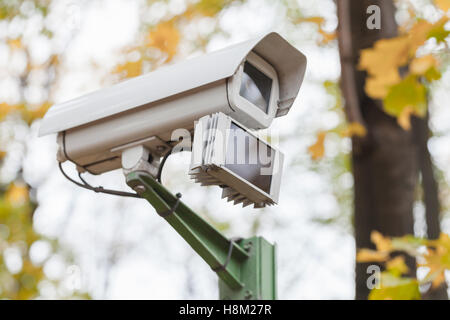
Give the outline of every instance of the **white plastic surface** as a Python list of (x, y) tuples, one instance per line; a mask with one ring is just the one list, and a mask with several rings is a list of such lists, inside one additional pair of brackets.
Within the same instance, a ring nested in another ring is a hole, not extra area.
[(285, 115), (292, 105), (302, 83), (306, 67), (306, 57), (299, 51), (292, 46), (277, 33), (270, 33), (261, 37), (202, 56), (187, 60), (180, 63), (164, 67), (145, 75), (131, 79), (66, 102), (54, 105), (47, 113), (41, 123), (39, 136), (64, 131), (154, 102), (233, 76), (241, 63), (245, 59), (249, 52), (253, 51), (270, 63), (277, 71), (280, 84), (280, 104), (283, 108), (278, 110), (277, 116)]

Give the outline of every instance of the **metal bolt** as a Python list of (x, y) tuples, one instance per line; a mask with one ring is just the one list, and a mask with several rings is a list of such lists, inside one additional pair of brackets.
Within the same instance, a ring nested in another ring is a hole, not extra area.
[(250, 300), (253, 296), (253, 295), (252, 291), (248, 290), (246, 290), (244, 298), (246, 300)]
[(157, 147), (157, 151), (162, 152), (166, 150), (166, 146), (160, 145), (158, 146)]
[(144, 185), (138, 185), (133, 188), (138, 194), (142, 193), (146, 191), (146, 189)]
[(253, 245), (253, 243), (251, 242), (249, 242), (245, 244), (243, 248), (244, 248), (244, 250), (248, 252), (249, 251), (250, 251)]

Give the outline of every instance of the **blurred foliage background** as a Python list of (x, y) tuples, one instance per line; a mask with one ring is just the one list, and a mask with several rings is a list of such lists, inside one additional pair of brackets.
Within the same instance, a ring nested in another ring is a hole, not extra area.
[[(284, 122), (287, 126), (279, 132), (280, 142), (291, 155), (288, 159), (293, 178), (286, 178), (286, 207), (277, 214), (267, 209), (257, 214), (243, 213), (225, 218), (216, 210), (218, 202), (206, 203), (204, 199), (216, 197), (215, 191), (210, 189), (199, 191), (179, 178), (180, 169), (170, 169), (166, 180), (170, 189), (180, 188), (194, 199), (191, 205), (221, 230), (229, 234), (240, 233), (283, 232), (301, 214), (309, 210), (310, 233), (321, 237), (307, 254), (308, 232), (295, 244), (284, 246), (291, 253), (280, 260), (280, 270), (287, 274), (281, 285), (287, 297), (307, 297), (311, 285), (290, 290), (297, 283), (301, 284), (313, 265), (297, 261), (312, 259), (322, 266), (324, 258), (330, 251), (320, 251), (340, 238), (351, 251), (353, 196), (350, 154), (352, 137), (363, 137), (368, 133), (363, 123), (346, 121), (343, 98), (340, 90), (336, 7), (333, 1), (259, 0), (182, 0), (90, 1), (0, 0), (0, 13), (0, 297), (10, 299), (55, 298), (104, 298), (121, 296), (110, 294), (114, 270), (138, 242), (147, 247), (153, 245), (151, 241), (120, 236), (128, 218), (123, 213), (134, 208), (129, 201), (114, 200), (109, 208), (105, 203), (111, 198), (100, 198), (100, 206), (82, 192), (76, 194), (71, 187), (54, 189), (65, 182), (55, 182), (54, 142), (37, 143), (36, 134), (39, 120), (53, 103), (151, 71), (163, 65), (246, 39), (259, 33), (275, 29), (306, 53), (310, 61), (308, 73), (298, 112)], [(442, 99), (448, 96), (449, 58), (448, 0), (416, 1), (396, 1), (401, 32), (398, 38), (380, 42), (363, 52), (359, 67), (371, 75), (365, 90), (370, 97), (384, 100), (385, 112), (398, 119), (399, 126), (409, 130), (411, 116), (424, 117), (427, 112), (426, 97), (431, 97), (431, 123), (435, 114), (449, 120), (448, 111), (442, 111)], [(448, 217), (450, 206), (448, 139), (450, 127), (436, 122), (431, 128), (435, 137), (443, 139), (430, 142), (437, 168), (443, 217)], [(176, 261), (187, 274), (183, 279), (185, 293), (177, 297), (196, 298), (204, 287), (209, 296), (213, 280), (202, 285), (195, 258), (188, 254)], [(83, 238), (83, 233), (72, 225), (87, 223), (88, 219), (73, 222), (78, 211), (91, 211), (93, 219), (102, 224), (91, 227), (100, 233), (104, 230), (109, 236), (104, 238), (95, 236), (78, 248), (68, 238)], [(444, 281), (443, 273), (448, 267), (448, 238), (442, 237), (438, 252), (444, 267), (432, 267), (440, 272), (423, 282)], [(89, 42), (82, 43), (87, 32), (113, 49), (106, 59), (89, 48)], [(91, 256), (95, 271), (83, 267), (87, 258), (78, 252), (101, 243), (97, 249), (103, 253), (101, 263)], [(415, 214), (417, 237), (424, 237), (422, 199), (418, 191)], [(361, 261), (387, 261), (386, 253), (394, 249), (384, 246), (382, 256), (372, 251), (362, 252)], [(121, 18), (132, 25), (120, 30), (111, 28), (114, 10), (123, 12)], [(391, 277), (397, 277), (392, 286), (402, 286), (403, 264), (396, 259)], [(343, 294), (339, 283), (331, 281), (326, 285), (337, 287), (328, 297), (349, 298), (353, 293)], [(59, 223), (49, 232), (42, 231), (54, 212), (67, 212), (65, 216), (53, 216)], [(323, 210), (312, 204), (299, 208), (315, 192), (313, 199), (329, 208)], [(80, 280), (80, 273), (89, 273), (96, 281), (90, 286)], [(337, 238), (326, 239), (316, 228), (335, 233)], [(157, 226), (139, 232), (157, 236)], [(397, 69), (411, 65), (409, 75), (399, 73)], [(329, 60), (332, 67), (325, 71), (328, 65), (320, 66), (321, 59)], [(391, 291), (375, 298), (396, 298)], [(118, 175), (107, 178), (112, 184), (121, 180)], [(449, 231), (448, 218), (443, 218), (444, 230)], [(417, 297), (419, 282), (409, 297)], [(424, 248), (429, 244), (414, 242), (416, 248)], [(117, 214), (106, 217), (102, 215), (109, 210)], [(236, 217), (249, 228), (236, 224)], [(287, 241), (272, 234), (281, 244)], [(297, 179), (306, 181), (304, 186), (298, 185)], [(344, 265), (352, 269), (353, 260)], [(40, 210), (41, 219), (34, 216)], [(169, 262), (161, 261), (156, 267)], [(66, 200), (69, 206), (60, 205)]]

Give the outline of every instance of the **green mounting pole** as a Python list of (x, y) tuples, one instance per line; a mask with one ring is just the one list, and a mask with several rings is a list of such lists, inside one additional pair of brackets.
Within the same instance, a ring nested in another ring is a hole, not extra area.
[(246, 239), (230, 240), (189, 208), (146, 172), (136, 171), (127, 175), (127, 184), (137, 192), (153, 206), (159, 215), (163, 217), (186, 241), (219, 276), (219, 294), (221, 300), (276, 300), (276, 279), (275, 246), (271, 244), (262, 237), (253, 237)]

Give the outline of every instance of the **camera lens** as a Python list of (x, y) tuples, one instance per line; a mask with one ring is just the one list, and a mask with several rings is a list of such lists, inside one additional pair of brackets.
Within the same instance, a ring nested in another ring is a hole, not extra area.
[(246, 99), (266, 113), (267, 113), (270, 101), (272, 85), (272, 79), (259, 70), (254, 66), (248, 62), (245, 62), (242, 78), (240, 90), (240, 95)]

